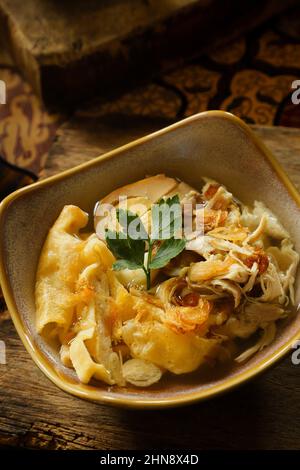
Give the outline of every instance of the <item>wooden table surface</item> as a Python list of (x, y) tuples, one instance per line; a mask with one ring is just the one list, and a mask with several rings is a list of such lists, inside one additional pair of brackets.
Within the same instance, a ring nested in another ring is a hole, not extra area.
[[(213, 400), (182, 408), (156, 411), (145, 411), (125, 410), (87, 402), (66, 394), (51, 383), (33, 363), (17, 335), (4, 305), (0, 306), (0, 325), (0, 339), (6, 342), (7, 365), (0, 365), (0, 445), (28, 447), (38, 449), (160, 449), (164, 448), (223, 449), (300, 449), (300, 366), (293, 366), (289, 356), (271, 370), (234, 391)], [(80, 115), (61, 128), (51, 150), (44, 176), (56, 173), (95, 156), (105, 151), (166, 124), (162, 122), (123, 121), (117, 125), (114, 119), (104, 123), (92, 116)], [(255, 131), (278, 158), (296, 185), (300, 190), (300, 131), (292, 129), (254, 127)]]

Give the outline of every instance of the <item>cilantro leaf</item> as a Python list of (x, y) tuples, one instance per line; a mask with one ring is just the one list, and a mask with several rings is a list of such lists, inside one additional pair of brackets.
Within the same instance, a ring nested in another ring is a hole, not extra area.
[(171, 259), (175, 257), (184, 250), (186, 243), (185, 239), (181, 239), (169, 238), (171, 239), (164, 240), (154, 257), (152, 259), (150, 265), (150, 269), (156, 269), (164, 267)]

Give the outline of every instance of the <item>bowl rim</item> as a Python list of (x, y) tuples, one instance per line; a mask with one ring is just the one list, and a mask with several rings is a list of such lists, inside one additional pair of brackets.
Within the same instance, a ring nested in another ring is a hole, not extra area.
[[(238, 386), (269, 368), (286, 355), (300, 337), (300, 329), (294, 334), (279, 348), (266, 358), (237, 375), (230, 378), (225, 378), (218, 384), (187, 393), (181, 392), (179, 396), (143, 399), (137, 395), (120, 396), (119, 391), (115, 396), (101, 389), (97, 390), (81, 388), (82, 384), (73, 384), (67, 382), (55, 372), (54, 368), (32, 341), (25, 331), (14, 300), (13, 291), (5, 267), (2, 241), (0, 237), (0, 283), (5, 300), (16, 330), (23, 344), (33, 360), (42, 372), (56, 385), (64, 391), (81, 398), (100, 403), (113, 405), (128, 408), (148, 409), (174, 407), (189, 404), (217, 396)], [(56, 182), (62, 181), (67, 177), (79, 173), (84, 169), (98, 165), (102, 160), (107, 160), (144, 143), (198, 120), (214, 117), (222, 118), (241, 128), (248, 138), (254, 143), (285, 187), (296, 204), (300, 207), (300, 195), (294, 185), (272, 153), (254, 133), (246, 123), (236, 116), (226, 111), (217, 110), (198, 113), (164, 128), (140, 138), (72, 168), (38, 182), (17, 190), (6, 197), (0, 204), (0, 233), (1, 235), (6, 212), (13, 202), (27, 194)]]

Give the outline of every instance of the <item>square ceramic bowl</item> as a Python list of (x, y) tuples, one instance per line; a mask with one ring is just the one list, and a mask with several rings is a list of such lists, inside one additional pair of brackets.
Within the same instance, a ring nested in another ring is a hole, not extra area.
[[(278, 217), (291, 234), (297, 249), (300, 253), (300, 197), (275, 159), (242, 121), (230, 114), (218, 110), (198, 114), (106, 154), (90, 162), (15, 192), (2, 202), (0, 213), (0, 281), (11, 316), (22, 341), (35, 362), (48, 378), (65, 391), (86, 399), (123, 406), (146, 408), (174, 406), (211, 397), (234, 387), (266, 369), (289, 351), (295, 341), (300, 338), (300, 315), (295, 314), (291, 320), (280, 329), (274, 342), (243, 365), (237, 366), (208, 375), (200, 372), (178, 376), (165, 376), (161, 382), (147, 389), (109, 387), (99, 382), (97, 386), (80, 384), (73, 371), (63, 366), (60, 362), (57, 351), (52, 349), (35, 331), (35, 309), (34, 292), (35, 276), (39, 255), (47, 233), (65, 204), (76, 204), (92, 215), (95, 202), (114, 189), (152, 174), (162, 173), (179, 178), (198, 188), (203, 174), (224, 183), (243, 203), (251, 203), (256, 199), (263, 201)], [(298, 272), (296, 283), (296, 306), (300, 299), (300, 281)]]

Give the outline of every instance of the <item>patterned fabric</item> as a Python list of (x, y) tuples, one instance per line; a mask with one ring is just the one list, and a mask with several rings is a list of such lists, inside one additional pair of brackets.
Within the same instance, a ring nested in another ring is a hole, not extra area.
[[(290, 97), (292, 81), (300, 78), (300, 21), (297, 16), (289, 15), (255, 30), (228, 45), (178, 67), (146, 85), (124, 94), (119, 98), (100, 105), (94, 104), (93, 109), (96, 116), (119, 113), (127, 115), (165, 118), (172, 121), (209, 109), (221, 109), (229, 111), (239, 116), (247, 122), (263, 125), (281, 124), (300, 127), (300, 106), (292, 105)], [(62, 117), (48, 114), (29, 86), (13, 68), (0, 67), (0, 78), (7, 83), (7, 105), (0, 105), (0, 154), (10, 162), (31, 170), (37, 174), (43, 167), (49, 148)]]
[(148, 85), (124, 95), (119, 99), (103, 105), (99, 108), (99, 114), (120, 113), (153, 116), (161, 116), (171, 119), (179, 119), (207, 109), (222, 109), (234, 113), (249, 123), (264, 125), (278, 124), (300, 126), (300, 109), (290, 103), (291, 85), (294, 80), (300, 78), (300, 27), (299, 31), (299, 39), (294, 37), (290, 38), (287, 34), (268, 27), (259, 29), (208, 55), (192, 61), (184, 66), (164, 75), (159, 79)]
[(43, 166), (46, 158), (59, 121), (57, 116), (50, 115), (43, 107), (40, 101), (32, 91), (30, 86), (23, 80), (18, 72), (10, 68), (0, 68), (0, 79), (4, 81), (6, 85), (6, 104), (0, 104), (0, 155), (5, 159), (11, 163), (30, 170), (37, 174)]

